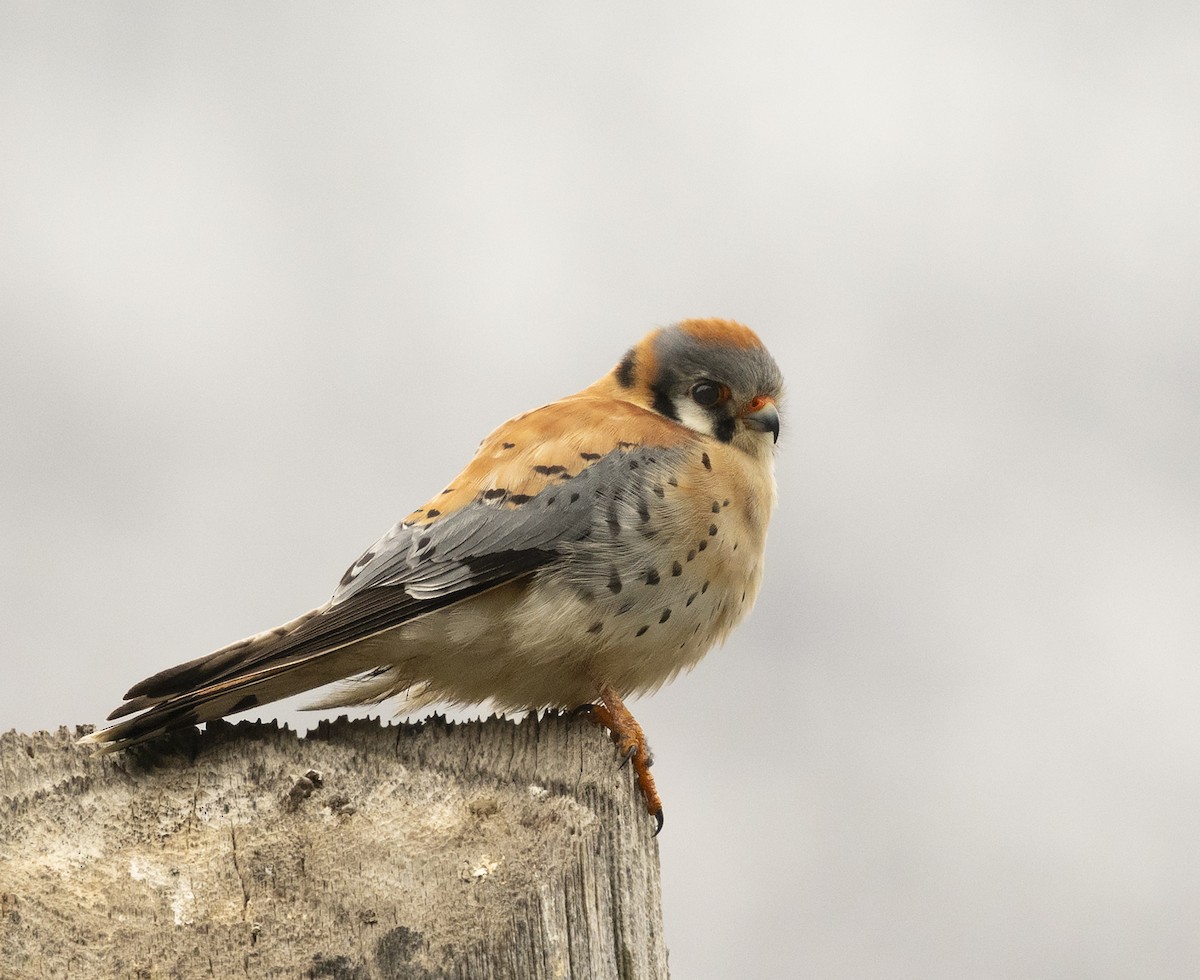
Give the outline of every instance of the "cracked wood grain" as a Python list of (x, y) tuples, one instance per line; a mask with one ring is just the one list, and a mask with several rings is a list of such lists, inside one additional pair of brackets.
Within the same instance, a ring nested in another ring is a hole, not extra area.
[(498, 980), (668, 977), (662, 927), (657, 844), (628, 772), (617, 770), (612, 745), (586, 720), (553, 715), (539, 719), (383, 726), (373, 721), (323, 723), (304, 739), (274, 725), (221, 723), (118, 754), (100, 757), (74, 743), (85, 730), (0, 735), (0, 976), (7, 980), (77, 977), (304, 977), (352, 980), (391, 978)]

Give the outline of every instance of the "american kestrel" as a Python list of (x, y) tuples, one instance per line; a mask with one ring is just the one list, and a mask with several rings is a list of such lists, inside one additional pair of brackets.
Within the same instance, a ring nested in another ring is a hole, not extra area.
[(658, 833), (663, 820), (644, 735), (622, 699), (653, 690), (692, 666), (750, 610), (761, 584), (766, 529), (776, 496), (773, 466), (782, 378), (776, 363), (750, 328), (722, 319), (695, 319), (650, 332), (594, 385), (506, 422), (483, 441), (471, 463), (442, 492), (398, 523), (349, 567), (329, 602), (279, 627), (149, 677), (132, 687), (108, 720), (125, 719), (85, 738), (115, 749), (338, 681), (344, 682), (311, 707), (372, 704), (402, 696), (406, 712), (438, 701), (463, 705), (489, 701), (502, 710), (580, 707), (606, 727), (635, 771)]

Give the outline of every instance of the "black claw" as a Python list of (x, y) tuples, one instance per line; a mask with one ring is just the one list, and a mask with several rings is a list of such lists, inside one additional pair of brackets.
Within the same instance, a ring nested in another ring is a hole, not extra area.
[(619, 769), (623, 769), (637, 753), (638, 747), (635, 742), (623, 755), (622, 761), (620, 764)]
[(663, 809), (660, 807), (653, 815), (656, 821), (656, 828), (651, 837), (657, 837), (663, 826), (664, 822)]

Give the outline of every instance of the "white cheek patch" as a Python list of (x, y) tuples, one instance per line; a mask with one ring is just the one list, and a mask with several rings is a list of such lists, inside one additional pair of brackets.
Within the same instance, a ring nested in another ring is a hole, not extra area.
[(688, 398), (674, 404), (681, 423), (692, 430), (715, 437), (713, 418), (710, 414)]

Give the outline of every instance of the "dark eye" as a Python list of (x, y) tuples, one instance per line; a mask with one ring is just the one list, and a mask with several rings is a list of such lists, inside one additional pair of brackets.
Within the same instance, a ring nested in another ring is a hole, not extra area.
[(690, 391), (691, 396), (696, 403), (703, 407), (712, 407), (729, 396), (728, 390), (725, 386), (706, 380), (693, 385)]

